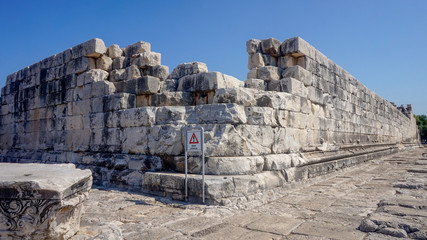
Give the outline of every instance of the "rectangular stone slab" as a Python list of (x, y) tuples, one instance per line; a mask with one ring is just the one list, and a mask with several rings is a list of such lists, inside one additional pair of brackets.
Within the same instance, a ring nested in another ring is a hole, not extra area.
[(88, 191), (91, 187), (92, 183), (92, 175), (90, 170), (84, 170), (76, 169), (73, 164), (27, 164), (5, 163), (0, 163), (0, 199), (13, 199), (17, 198), (24, 199), (55, 199), (62, 200), (76, 193)]

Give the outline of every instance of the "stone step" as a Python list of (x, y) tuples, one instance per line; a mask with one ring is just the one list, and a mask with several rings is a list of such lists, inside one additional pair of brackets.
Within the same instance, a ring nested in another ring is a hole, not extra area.
[[(397, 152), (398, 148), (385, 148), (374, 151), (368, 151), (350, 156), (346, 155), (339, 159), (333, 158), (327, 161), (326, 160), (290, 168), (279, 171), (265, 171), (260, 173), (244, 175), (205, 175), (205, 203), (215, 205), (225, 205), (236, 202), (240, 198), (263, 198), (262, 194), (269, 190), (284, 186), (286, 183), (305, 180), (311, 178), (326, 174), (343, 168), (352, 166), (369, 160), (383, 157)], [(147, 172), (142, 183), (142, 191), (148, 193), (181, 201), (185, 201), (185, 174), (181, 173), (163, 172)], [(195, 203), (202, 203), (202, 176), (197, 174), (188, 174), (188, 201)]]

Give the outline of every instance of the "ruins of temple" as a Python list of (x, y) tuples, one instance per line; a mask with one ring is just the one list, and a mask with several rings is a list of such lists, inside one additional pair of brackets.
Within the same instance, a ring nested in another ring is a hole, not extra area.
[[(265, 191), (273, 190), (290, 182), (302, 180), (419, 145), (417, 129), (411, 106), (398, 108), (365, 87), (362, 83), (301, 38), (295, 37), (282, 42), (273, 38), (262, 40), (251, 39), (246, 44), (249, 72), (245, 81), (217, 72), (209, 72), (205, 63), (197, 62), (179, 64), (170, 74), (168, 66), (161, 65), (161, 54), (151, 51), (150, 43), (138, 42), (124, 48), (114, 45), (107, 47), (101, 39), (93, 39), (45, 59), (8, 76), (6, 86), (1, 89), (0, 128), (0, 162), (23, 163), (74, 163), (78, 168), (91, 169), (95, 185), (141, 191), (180, 200), (184, 200), (184, 136), (181, 129), (186, 126), (199, 126), (204, 128), (206, 173), (205, 183), (207, 204), (230, 204), (260, 198)], [(189, 156), (189, 199), (196, 202), (201, 200), (201, 157)]]

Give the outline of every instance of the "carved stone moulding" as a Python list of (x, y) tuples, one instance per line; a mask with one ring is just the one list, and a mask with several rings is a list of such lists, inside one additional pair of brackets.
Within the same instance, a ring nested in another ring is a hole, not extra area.
[(68, 239), (78, 231), (80, 223), (80, 217), (83, 211), (83, 202), (87, 197), (92, 184), (92, 175), (90, 170), (84, 170), (76, 169), (73, 164), (26, 164), (0, 163), (0, 239)]

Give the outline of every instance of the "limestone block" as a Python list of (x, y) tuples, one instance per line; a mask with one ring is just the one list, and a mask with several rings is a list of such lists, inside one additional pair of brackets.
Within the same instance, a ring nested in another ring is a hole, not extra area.
[(286, 129), (284, 128), (276, 128), (274, 134), (274, 142), (272, 148), (272, 152), (275, 153), (281, 153), (298, 152), (303, 147), (302, 144), (306, 143), (307, 139), (307, 132), (306, 130), (298, 129), (287, 127)]
[(275, 91), (277, 92), (282, 91), (281, 84), (282, 83), (278, 80), (271, 80), (265, 83), (267, 83), (267, 91)]
[(110, 58), (114, 59), (122, 56), (123, 52), (121, 48), (116, 44), (112, 44), (114, 45), (110, 45), (107, 50), (107, 54)]
[(298, 66), (295, 66), (289, 67), (282, 72), (282, 78), (286, 78), (291, 77), (299, 80), (306, 86), (312, 85), (313, 79), (312, 73), (297, 65)]
[[(128, 128), (124, 128), (124, 139), (122, 147), (123, 151), (123, 153), (138, 154), (149, 154), (148, 143), (148, 134), (150, 133), (150, 129), (146, 127), (126, 127)], [(130, 164), (129, 168), (130, 167), (135, 164)], [(131, 168), (129, 169), (134, 169), (135, 167)]]
[(141, 53), (150, 52), (151, 50), (151, 44), (148, 42), (139, 41), (139, 42), (133, 44), (128, 46), (124, 49), (125, 56), (130, 58), (132, 55)]
[(315, 48), (311, 46), (311, 45), (301, 38), (299, 37), (294, 37), (296, 38), (291, 38), (284, 41), (280, 46), (280, 52), (282, 56), (285, 56), (290, 54), (295, 57), (307, 56), (313, 59), (315, 59)]
[(74, 130), (83, 129), (83, 120), (82, 116), (69, 116), (64, 118), (65, 120), (65, 130)]
[(125, 67), (125, 60), (126, 58), (122, 56), (119, 57), (115, 58), (114, 57), (112, 64), (112, 68), (113, 70), (118, 69), (126, 68)]
[(246, 88), (252, 88), (264, 91), (266, 89), (265, 82), (265, 81), (261, 79), (257, 79), (253, 78), (252, 79), (248, 79), (244, 81), (245, 87)]
[(84, 57), (80, 57), (80, 58), (75, 59), (67, 63), (65, 69), (65, 73), (66, 75), (77, 74), (84, 72), (91, 69), (95, 69), (95, 60), (91, 58)]
[(86, 129), (82, 129), (78, 130), (73, 130), (69, 132), (71, 132), (72, 144), (72, 150), (76, 152), (82, 152), (87, 151), (89, 150), (91, 135), (91, 131), (89, 131)]
[(116, 94), (105, 96), (103, 98), (103, 111), (106, 112), (121, 110), (121, 109), (134, 108), (136, 105), (136, 99), (135, 95), (126, 93), (114, 93)]
[(257, 73), (257, 77), (258, 79), (262, 79), (266, 81), (275, 80), (279, 80), (281, 75), (281, 69), (278, 68), (273, 66), (264, 66), (266, 67), (262, 67), (258, 68)]
[(83, 100), (72, 102), (72, 114), (75, 115), (82, 115), (89, 114), (91, 111), (90, 99), (85, 99), (87, 100)]
[[(80, 217), (83, 211), (82, 207), (82, 203), (86, 200), (88, 192), (92, 184), (92, 178), (90, 170), (76, 170), (73, 164), (21, 164), (1, 163), (0, 172), (0, 198), (2, 201), (2, 210), (0, 213), (0, 218), (4, 220), (0, 226), (0, 239), (67, 239), (74, 235), (79, 229), (80, 223)], [(22, 206), (22, 211), (17, 211), (16, 206)]]
[(169, 74), (169, 67), (162, 65), (157, 65), (151, 68), (143, 69), (144, 75), (152, 76), (158, 78), (162, 81), (166, 80), (168, 78)]
[(255, 54), (250, 54), (248, 57), (248, 68), (249, 70), (257, 67), (261, 67), (265, 66), (263, 55), (260, 53), (253, 53)]
[(247, 79), (257, 79), (258, 75), (258, 69), (256, 68), (254, 68), (250, 70), (247, 75)]
[(260, 45), (261, 41), (257, 39), (251, 39), (246, 42), (246, 47), (248, 54), (252, 54), (256, 53), (260, 51)]
[(182, 106), (166, 106), (164, 107), (160, 107), (157, 109), (155, 118), (156, 120), (155, 124), (158, 125), (170, 124), (177, 125), (181, 125), (179, 124), (185, 125), (186, 121), (186, 107)]
[(235, 103), (244, 106), (252, 106), (256, 104), (256, 100), (254, 97), (254, 89), (240, 88), (227, 88), (223, 89), (219, 89), (215, 91), (215, 93), (214, 98), (212, 103)]
[(137, 79), (137, 83), (136, 94), (150, 94), (157, 93), (159, 89), (159, 79), (155, 77), (147, 76), (145, 76)]
[(273, 66), (277, 67), (278, 65), (278, 57), (272, 56), (266, 54), (262, 54), (263, 59), (265, 64), (265, 66)]
[(282, 56), (278, 57), (278, 67), (279, 67), (284, 69), (289, 68), (296, 65), (297, 63), (297, 59), (291, 55), (285, 55), (287, 56)]
[(156, 118), (156, 114), (157, 108), (151, 107), (142, 107), (140, 108), (135, 108), (127, 109), (120, 111), (119, 110), (120, 122), (120, 126), (124, 128), (132, 127), (151, 126), (155, 123)]
[(279, 171), (287, 169), (292, 167), (292, 159), (290, 155), (288, 154), (272, 154), (264, 156), (265, 160), (264, 169), (262, 170), (267, 171)]
[(246, 107), (245, 110), (247, 118), (247, 124), (256, 125), (268, 125), (273, 127), (277, 126), (277, 124), (274, 111), (272, 108), (264, 107)]
[(218, 89), (225, 88), (239, 87), (243, 85), (243, 82), (233, 77), (217, 72), (205, 72), (201, 73), (190, 75), (185, 76), (179, 79), (177, 91), (182, 91), (193, 92), (200, 91), (205, 91), (214, 90)]
[(112, 70), (110, 73), (109, 77), (109, 81), (114, 82), (122, 81), (125, 80), (125, 75), (126, 77), (125, 71), (127, 70), (123, 69), (115, 69), (117, 70)]
[(181, 135), (181, 126), (165, 125), (161, 126), (154, 126), (150, 129), (150, 133), (148, 136), (148, 147), (151, 155), (156, 155), (163, 154), (170, 155), (182, 155), (184, 151), (183, 140), (183, 135)]
[(76, 101), (87, 99), (89, 99), (91, 94), (90, 95), (92, 87), (91, 84), (87, 84), (80, 87), (76, 87), (73, 92), (73, 100)]
[(277, 57), (280, 55), (279, 48), (281, 44), (282, 43), (278, 40), (274, 38), (268, 38), (270, 39), (265, 39), (261, 41), (261, 49), (262, 53)]
[(307, 98), (312, 102), (319, 104), (323, 104), (324, 100), (323, 99), (323, 92), (319, 89), (312, 86), (308, 86), (307, 89), (308, 89), (308, 93)]
[(274, 131), (272, 127), (268, 126), (244, 125), (239, 125), (235, 126), (227, 124), (218, 124), (214, 125), (205, 125), (205, 154), (208, 156), (254, 156), (266, 154), (270, 154), (272, 145), (274, 140)]
[(102, 96), (114, 94), (117, 91), (115, 86), (114, 83), (107, 81), (99, 81), (91, 84), (90, 98), (102, 97)]
[(287, 92), (292, 94), (295, 95), (303, 97), (307, 97), (307, 89), (302, 82), (294, 78), (288, 77), (289, 78), (284, 78), (279, 81), (281, 86), (281, 90), (284, 92)]
[(129, 169), (141, 171), (145, 172), (148, 171), (157, 171), (161, 170), (163, 166), (161, 158), (156, 156), (142, 155), (138, 155), (130, 157), (128, 161)]
[(200, 73), (208, 72), (208, 69), (205, 63), (199, 62), (191, 62), (189, 63), (183, 63), (174, 68), (170, 76), (170, 78), (174, 79), (178, 79), (185, 76)]
[(161, 65), (161, 55), (160, 53), (152, 52), (143, 52), (145, 53), (140, 53), (136, 55), (133, 55), (131, 59), (131, 65), (136, 65), (141, 68), (153, 67), (157, 65)]
[(76, 59), (82, 57), (86, 57), (97, 58), (106, 53), (107, 49), (102, 39), (95, 38), (88, 41), (75, 46), (71, 49), (72, 53), (72, 59)]
[(187, 117), (186, 119), (188, 124), (222, 124), (226, 123), (235, 124), (243, 124), (247, 122), (247, 119), (243, 107), (236, 104), (209, 104), (207, 105), (201, 105), (194, 107), (186, 107)]
[(96, 59), (96, 68), (101, 69), (107, 71), (111, 71), (112, 69), (113, 60), (109, 57), (105, 55), (102, 55), (102, 56)]
[(108, 76), (109, 76), (108, 72), (105, 71), (100, 69), (92, 69), (77, 76), (77, 86), (82, 86), (85, 84), (89, 84), (94, 82), (107, 80)]
[(193, 94), (190, 92), (162, 92), (162, 90), (160, 90), (161, 93), (151, 95), (151, 105), (154, 106), (187, 106), (192, 105), (194, 101)]
[(139, 69), (136, 65), (132, 65), (128, 67), (127, 67), (124, 74), (124, 78), (125, 80), (136, 79), (141, 77), (141, 73)]
[(309, 115), (298, 112), (289, 112), (287, 115), (287, 126), (292, 128), (305, 129), (307, 128), (307, 122), (308, 116)]
[(210, 157), (207, 159), (206, 170), (206, 174), (221, 175), (231, 175), (252, 174), (258, 173), (263, 170), (264, 162), (263, 157), (259, 156), (247, 156), (245, 157)]

